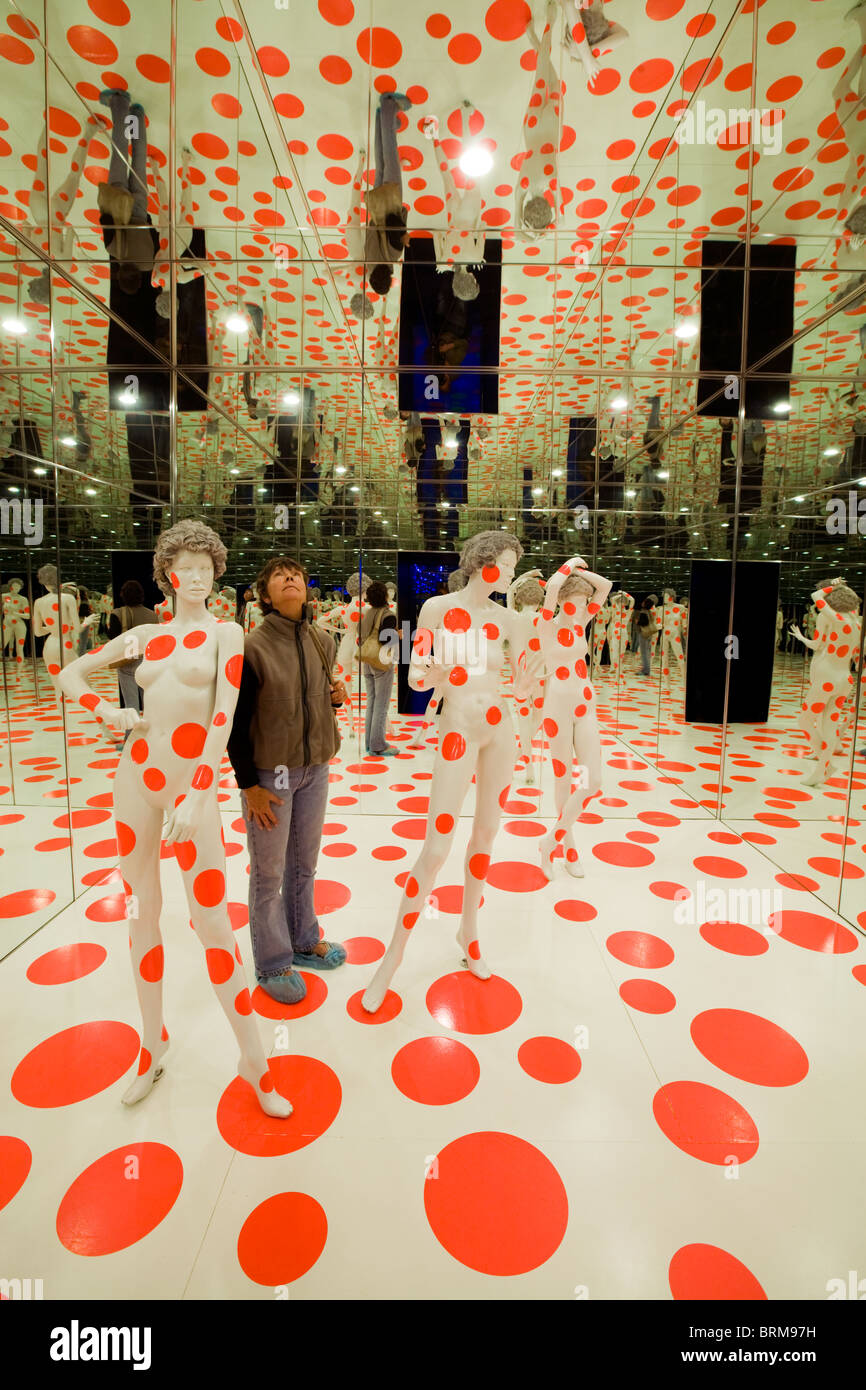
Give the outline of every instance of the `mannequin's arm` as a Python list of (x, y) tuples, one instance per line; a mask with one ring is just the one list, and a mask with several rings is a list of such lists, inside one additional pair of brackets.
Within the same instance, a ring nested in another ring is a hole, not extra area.
[(817, 649), (819, 643), (805, 637), (797, 624), (792, 624), (789, 630), (794, 636), (806, 646), (813, 650)]
[(158, 630), (152, 625), (142, 625), (131, 629), (74, 661), (62, 669), (57, 678), (60, 687), (69, 700), (92, 712), (100, 722), (106, 722), (121, 730), (129, 729), (142, 720), (137, 710), (122, 708), (103, 699), (94, 692), (87, 683), (87, 676), (123, 659), (133, 659), (142, 656), (148, 640)]
[(545, 601), (541, 611), (541, 617), (547, 623), (552, 619), (557, 605), (559, 593), (567, 577), (578, 574), (593, 586), (593, 595), (588, 604), (588, 615), (593, 618), (603, 605), (612, 587), (612, 581), (588, 570), (582, 557), (576, 556), (565, 563), (548, 582), (545, 591)]
[(50, 628), (45, 625), (41, 608), (38, 604), (34, 606), (33, 627), (33, 632), (34, 636), (43, 636), (50, 632)]
[(193, 773), (189, 790), (167, 818), (164, 830), (165, 843), (170, 844), (190, 839), (200, 820), (204, 807), (214, 794), (213, 787), (219, 776), (222, 759), (225, 753), (239, 692), (243, 662), (244, 637), (241, 627), (228, 621), (217, 628), (218, 657), (216, 690), (212, 716), (203, 749)]
[(414, 638), (408, 676), (410, 688), (419, 691), (428, 690), (437, 691), (444, 681), (445, 675), (444, 668), (434, 655), (435, 628), (438, 626), (429, 600), (422, 605)]

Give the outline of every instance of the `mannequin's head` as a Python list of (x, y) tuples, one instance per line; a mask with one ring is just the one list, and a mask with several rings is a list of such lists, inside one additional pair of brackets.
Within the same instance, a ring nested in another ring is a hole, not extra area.
[(447, 581), (447, 589), (449, 593), (457, 592), (465, 587), (468, 577), (462, 569), (458, 568), (449, 575)]
[(365, 575), (354, 572), (346, 579), (346, 588), (349, 594), (353, 599), (363, 595), (366, 591), (370, 580)]
[(512, 591), (513, 601), (517, 611), (521, 611), (524, 607), (537, 608), (543, 603), (544, 595), (544, 589), (537, 577), (533, 575), (526, 575), (517, 582)]
[(50, 591), (56, 591), (58, 579), (58, 574), (56, 566), (50, 563), (41, 566), (37, 572), (37, 576), (38, 582)]
[(677, 598), (676, 591), (671, 588), (664, 588), (662, 597), (664, 601), (675, 602)]
[(166, 598), (179, 591), (185, 597), (206, 599), (213, 589), (216, 581), (225, 572), (227, 552), (218, 535), (202, 521), (192, 519), (179, 522), (159, 535), (154, 555), (153, 572), (155, 581)]
[(560, 591), (559, 598), (560, 603), (579, 597), (589, 597), (595, 592), (592, 584), (578, 573), (570, 575), (564, 582)]
[(484, 531), (467, 540), (460, 551), (460, 569), (466, 573), (468, 580), (480, 572), (482, 579), (497, 592), (505, 592), (513, 579), (516, 567), (523, 554), (523, 547), (515, 535), (504, 531)]
[(852, 613), (857, 611), (859, 606), (859, 600), (856, 592), (843, 583), (837, 583), (832, 586), (832, 591), (826, 597), (827, 604), (835, 613)]
[(21, 592), (23, 588), (23, 580), (15, 578), (8, 582), (3, 591), (12, 594), (17, 594)]
[(553, 209), (546, 199), (539, 194), (530, 198), (524, 203), (523, 212), (523, 220), (527, 228), (540, 232), (550, 225), (553, 219)]
[(396, 598), (397, 591), (396, 586), (391, 580), (386, 583), (386, 589), (388, 593), (389, 602), (393, 602)]

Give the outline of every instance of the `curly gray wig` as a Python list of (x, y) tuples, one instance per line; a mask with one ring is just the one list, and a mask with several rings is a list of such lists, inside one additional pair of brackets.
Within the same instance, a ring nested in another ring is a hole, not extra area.
[(189, 519), (177, 523), (159, 535), (154, 555), (153, 568), (154, 580), (165, 597), (171, 597), (175, 592), (170, 580), (170, 573), (177, 555), (183, 551), (209, 554), (213, 563), (214, 586), (226, 569), (227, 551), (219, 536), (204, 521)]
[(848, 613), (857, 611), (859, 604), (859, 598), (855, 591), (845, 584), (835, 584), (832, 588), (832, 592), (826, 596), (826, 601), (829, 607), (836, 613)]
[(515, 608), (520, 612), (524, 606), (531, 606), (536, 607), (542, 605), (544, 598), (544, 589), (536, 576), (526, 575), (517, 582), (512, 591)]
[(49, 563), (41, 566), (37, 572), (37, 581), (45, 587), (50, 586), (56, 588), (58, 580), (58, 572), (55, 565)]
[(458, 568), (449, 575), (447, 581), (447, 588), (449, 593), (459, 592), (467, 583), (468, 577), (462, 569)]
[(576, 596), (589, 597), (594, 593), (594, 586), (578, 573), (569, 576), (564, 582), (560, 591), (559, 600), (562, 603)]
[(365, 593), (369, 585), (370, 581), (367, 576), (355, 572), (347, 578), (345, 587), (352, 598), (355, 598)]
[(515, 552), (518, 563), (524, 552), (521, 544), (515, 535), (504, 531), (482, 531), (466, 541), (461, 549), (459, 565), (460, 569), (465, 572), (468, 578), (486, 565), (493, 565), (504, 551), (509, 550)]

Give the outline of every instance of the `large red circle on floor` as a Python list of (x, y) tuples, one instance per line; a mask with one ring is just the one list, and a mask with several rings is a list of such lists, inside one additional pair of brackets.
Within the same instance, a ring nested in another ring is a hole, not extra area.
[(113, 1084), (127, 1071), (139, 1055), (139, 1038), (136, 1030), (124, 1023), (109, 1021), (95, 1021), (74, 1026), (52, 1035), (31, 1049), (17, 1066), (11, 1081), (12, 1093), (19, 1102), (34, 1108), (51, 1108), (73, 1104), (96, 1094)]
[(298, 1055), (272, 1057), (268, 1064), (276, 1091), (291, 1102), (294, 1113), (287, 1119), (270, 1118), (261, 1108), (252, 1086), (237, 1076), (224, 1091), (217, 1108), (217, 1125), (224, 1140), (238, 1152), (253, 1156), (271, 1157), (294, 1152), (310, 1144), (330, 1127), (340, 1108), (342, 1097), (340, 1082), (330, 1067), (314, 1058)]
[(580, 1073), (582, 1062), (578, 1051), (570, 1044), (561, 1039), (548, 1036), (538, 1036), (526, 1040), (519, 1049), (517, 1054), (519, 1064), (528, 1075), (539, 1081), (549, 1084), (562, 1084), (572, 1080)]
[(653, 1112), (657, 1123), (668, 1139), (687, 1154), (704, 1162), (725, 1166), (735, 1159), (740, 1163), (748, 1161), (757, 1152), (759, 1141), (758, 1131), (750, 1115), (735, 1099), (715, 1088), (698, 1082), (681, 1081), (662, 1085), (653, 1098)]
[(58, 1209), (56, 1228), (61, 1243), (73, 1253), (85, 1256), (108, 1255), (127, 1248), (143, 1238), (161, 1222), (174, 1205), (183, 1183), (183, 1166), (177, 1152), (162, 1143), (148, 1142), (130, 1142), (102, 1156), (81, 1173), (67, 1190)]
[(473, 1052), (463, 1043), (455, 1039), (444, 1037), (425, 1037), (414, 1040), (400, 1049), (392, 1059), (391, 1074), (395, 1085), (406, 1097), (421, 1104), (434, 1105), (450, 1104), (462, 1099), (474, 1089), (480, 1076), (480, 1066)]
[(800, 1045), (787, 1031), (759, 1015), (734, 1009), (715, 1009), (702, 1012), (693, 1019), (690, 1028), (692, 1039), (699, 1051), (714, 1065), (731, 1075), (754, 1084), (769, 1086), (786, 1086), (798, 1083), (807, 1075), (809, 1068), (807, 1055)]
[(627, 841), (622, 842), (601, 842), (593, 847), (592, 852), (595, 857), (604, 862), (619, 867), (644, 867), (654, 862), (655, 858), (654, 854), (644, 847)]
[(108, 956), (104, 946), (94, 943), (82, 942), (56, 948), (44, 954), (32, 962), (25, 973), (31, 982), (43, 985), (52, 985), (66, 983), (83, 977), (96, 970)]
[(10, 1202), (20, 1189), (28, 1176), (32, 1161), (32, 1155), (29, 1146), (22, 1140), (14, 1136), (2, 1135), (0, 1139), (0, 1211)]
[(347, 1013), (354, 1021), (370, 1025), (379, 1025), (393, 1020), (402, 1010), (402, 999), (396, 992), (389, 989), (378, 1009), (375, 1013), (369, 1013), (363, 1008), (362, 1000), (365, 990), (359, 990), (348, 999), (346, 1006)]
[(379, 939), (365, 936), (358, 936), (345, 939), (342, 943), (346, 952), (347, 963), (358, 964), (364, 964), (371, 963), (381, 958), (384, 954), (385, 949), (384, 945)]
[(548, 880), (539, 865), (521, 861), (503, 861), (490, 864), (485, 881), (491, 886), (510, 893), (537, 891), (547, 886)]
[(768, 916), (767, 925), (785, 941), (816, 952), (837, 954), (848, 953), (857, 949), (858, 939), (852, 931), (829, 917), (795, 909), (783, 909)]
[(633, 979), (622, 982), (619, 989), (620, 996), (627, 1005), (642, 1012), (653, 1014), (662, 1014), (672, 1011), (676, 1004), (675, 995), (666, 987), (655, 981), (643, 979)]
[(519, 1137), (501, 1132), (480, 1132), (462, 1136), (442, 1149), (428, 1169), (424, 1187), (424, 1208), (433, 1233), (449, 1254), (463, 1265), (491, 1276), (511, 1276), (529, 1272), (547, 1261), (558, 1248), (567, 1230), (568, 1204), (565, 1188), (555, 1167), (540, 1150)]
[(351, 892), (347, 886), (339, 882), (325, 879), (317, 878), (314, 887), (314, 909), (318, 915), (323, 915), (334, 911), (346, 905), (351, 897)]
[(670, 1287), (674, 1300), (714, 1301), (767, 1300), (767, 1295), (757, 1279), (744, 1264), (726, 1251), (716, 1246), (705, 1244), (691, 1244), (680, 1248), (671, 1259), (668, 1274)]
[(629, 965), (647, 969), (657, 969), (668, 965), (674, 960), (674, 952), (671, 946), (661, 938), (648, 933), (633, 931), (623, 931), (612, 934), (607, 940), (606, 945), (609, 952), (617, 959)]
[(299, 971), (306, 986), (306, 994), (302, 1000), (293, 1004), (282, 1003), (271, 996), (260, 986), (256, 986), (251, 995), (252, 1007), (258, 1016), (270, 1019), (294, 1019), (306, 1016), (316, 1011), (325, 1001), (328, 991), (325, 981), (316, 973), (305, 971)]
[(493, 975), (487, 980), (481, 980), (467, 970), (452, 973), (436, 980), (427, 992), (426, 1003), (428, 1011), (440, 1026), (457, 1032), (475, 1035), (491, 1033), (506, 1029), (514, 1023), (522, 1011), (522, 999), (517, 990), (503, 978)]
[(20, 890), (0, 897), (0, 919), (12, 918), (38, 912), (52, 903), (55, 899), (55, 893), (48, 889), (38, 889)]
[(585, 901), (573, 899), (565, 899), (553, 905), (555, 913), (566, 920), (576, 922), (592, 921), (597, 915), (597, 909)]
[(240, 1230), (237, 1246), (238, 1261), (248, 1278), (261, 1285), (275, 1287), (293, 1282), (306, 1273), (319, 1258), (327, 1240), (328, 1228), (325, 1212), (316, 1200), (303, 1192), (282, 1192), (267, 1198), (250, 1213)]
[(127, 916), (127, 908), (126, 895), (122, 893), (114, 893), (98, 899), (88, 905), (85, 911), (85, 915), (90, 921), (109, 922), (125, 920)]
[(763, 954), (769, 949), (769, 943), (766, 937), (754, 929), (741, 923), (722, 921), (710, 921), (702, 924), (699, 930), (702, 938), (717, 949), (733, 954), (751, 956)]

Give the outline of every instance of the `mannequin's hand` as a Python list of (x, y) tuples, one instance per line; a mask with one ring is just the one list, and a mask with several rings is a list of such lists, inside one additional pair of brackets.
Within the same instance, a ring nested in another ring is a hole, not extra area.
[(181, 802), (169, 812), (164, 824), (163, 837), (166, 844), (171, 844), (188, 841), (192, 836), (200, 820), (203, 809), (202, 797), (193, 790), (186, 794)]
[(127, 707), (122, 707), (109, 704), (104, 704), (98, 711), (101, 715), (103, 722), (121, 733), (132, 729), (143, 722), (142, 716), (137, 710)]
[(92, 613), (83, 620), (81, 626), (84, 628), (89, 628), (99, 621), (100, 614), (96, 613)]
[(803, 635), (799, 627), (796, 623), (792, 623), (789, 629), (789, 632), (796, 637), (801, 640), (803, 640)]

